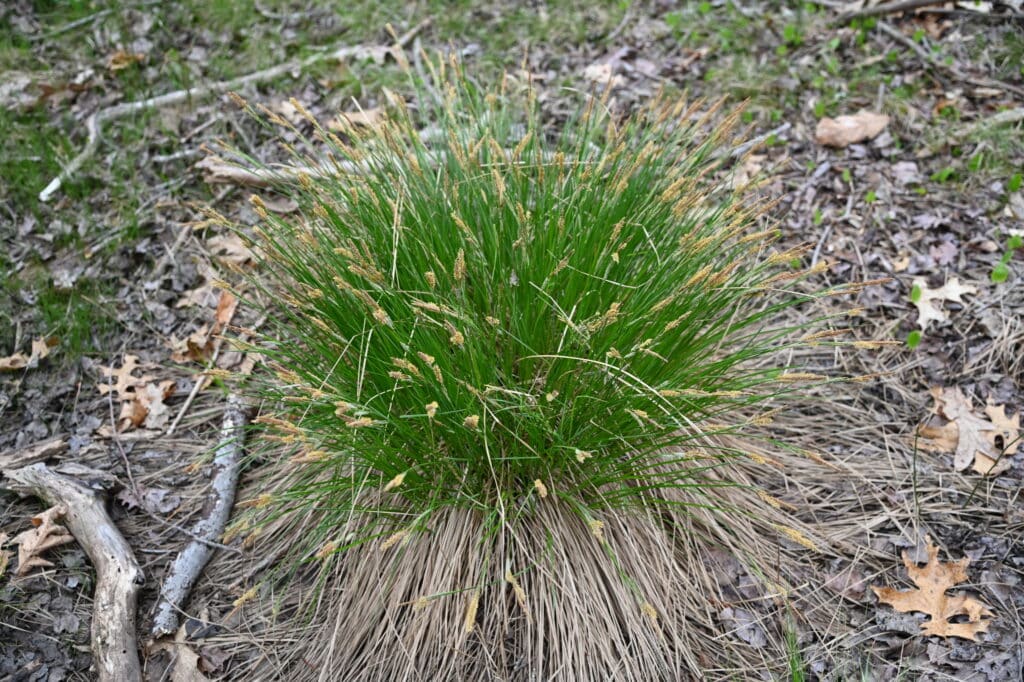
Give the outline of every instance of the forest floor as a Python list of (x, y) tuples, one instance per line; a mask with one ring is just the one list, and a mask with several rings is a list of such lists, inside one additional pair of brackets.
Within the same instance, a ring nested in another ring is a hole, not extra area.
[[(1024, 10), (1020, 3), (936, 3), (926, 10), (848, 17), (865, 3), (692, 2), (523, 3), (354, 1), (331, 6), (309, 0), (188, 0), (172, 3), (95, 0), (11, 0), (0, 5), (0, 336), (0, 461), (0, 469), (24, 462), (25, 448), (53, 439), (52, 464), (78, 463), (106, 472), (122, 486), (111, 511), (145, 570), (138, 625), (143, 634), (164, 572), (201, 510), (207, 480), (201, 458), (215, 443), (229, 382), (218, 375), (188, 402), (201, 372), (213, 366), (237, 374), (248, 360), (236, 351), (211, 355), (218, 294), (212, 284), (248, 259), (239, 241), (205, 219), (205, 205), (243, 224), (256, 223), (247, 187), (206, 182), (201, 162), (220, 139), (265, 162), (278, 159), (275, 143), (224, 94), (200, 95), (111, 117), (99, 126), (96, 150), (43, 202), (38, 195), (87, 144), (89, 117), (117, 105), (291, 65), (235, 90), (284, 117), (294, 116), (293, 97), (324, 121), (342, 112), (374, 112), (388, 88), (401, 92), (408, 87), (388, 50), (396, 35), (414, 29), (406, 47), (455, 51), (478, 80), (530, 73), (555, 120), (567, 89), (589, 90), (613, 80), (612, 107), (625, 112), (660, 90), (747, 105), (742, 121), (762, 143), (745, 161), (745, 172), (764, 177), (763, 195), (781, 200), (774, 212), (787, 244), (810, 243), (838, 282), (892, 278), (860, 295), (862, 329), (901, 342), (858, 359), (858, 368), (882, 375), (865, 389), (886, 412), (871, 415), (880, 441), (913, 445), (913, 477), (884, 481), (889, 462), (879, 461), (879, 489), (889, 502), (862, 537), (873, 551), (892, 558), (885, 572), (835, 564), (829, 584), (858, 616), (848, 626), (864, 631), (855, 654), (865, 679), (1019, 680), (1024, 662), (1024, 448), (1019, 448), (1019, 417), (1024, 398), (1024, 248), (1012, 249), (1011, 238), (1024, 236)], [(52, 564), (19, 577), (13, 541), (43, 509), (41, 502), (0, 493), (0, 680), (91, 680), (89, 637), (94, 576), (83, 550), (73, 542), (45, 553)], [(895, 614), (867, 586), (907, 584), (900, 552), (920, 561), (927, 532), (941, 549), (943, 561), (969, 557), (967, 589), (995, 611), (992, 627), (976, 641), (920, 636), (921, 614)], [(232, 676), (234, 649), (204, 640), (237, 626), (230, 603), (196, 597), (186, 623), (186, 642), (202, 677)], [(134, 355), (140, 364), (134, 379), (160, 394), (131, 428), (118, 430), (120, 409), (102, 368), (123, 368)], [(858, 142), (826, 147), (815, 134), (820, 120), (865, 110), (889, 116), (881, 131)], [(807, 649), (803, 679), (846, 679)], [(154, 648), (146, 661), (146, 679), (167, 679), (172, 655)], [(723, 631), (757, 646), (748, 626), (723, 622)], [(858, 455), (820, 435), (823, 449), (838, 460)], [(988, 471), (974, 447), (997, 457), (996, 472)], [(293, 205), (267, 194), (272, 210), (288, 213)], [(255, 324), (252, 312), (240, 308), (232, 323)], [(340, 61), (328, 55), (339, 47), (358, 47)], [(969, 431), (981, 440), (955, 452)], [(245, 586), (217, 586), (238, 597)]]

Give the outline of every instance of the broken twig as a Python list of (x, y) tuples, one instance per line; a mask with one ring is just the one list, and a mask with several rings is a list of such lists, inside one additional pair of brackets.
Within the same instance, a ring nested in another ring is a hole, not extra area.
[(205, 506), (207, 514), (193, 527), (191, 535), (195, 538), (178, 555), (168, 571), (155, 612), (151, 633), (156, 638), (174, 633), (178, 628), (179, 614), (200, 574), (212, 555), (215, 547), (211, 546), (222, 534), (229, 518), (234, 502), (238, 482), (247, 413), (247, 408), (242, 398), (232, 392), (229, 397), (221, 428), (219, 444), (213, 462), (213, 479)]
[(101, 682), (141, 681), (141, 671), (135, 631), (135, 616), (138, 592), (145, 579), (130, 547), (108, 515), (104, 497), (75, 479), (56, 472), (40, 462), (28, 466), (2, 472), (7, 480), (1, 485), (18, 493), (36, 495), (51, 505), (62, 505), (67, 511), (64, 520), (65, 525), (90, 558), (97, 575), (91, 630), (91, 645), (98, 678)]
[[(59, 190), (63, 183), (73, 176), (95, 152), (99, 145), (102, 126), (105, 122), (126, 116), (139, 111), (176, 105), (196, 99), (240, 89), (251, 84), (275, 79), (297, 70), (301, 70), (321, 61), (331, 60), (342, 61), (364, 52), (366, 47), (343, 47), (333, 51), (314, 54), (301, 60), (292, 60), (276, 66), (232, 79), (189, 88), (142, 100), (115, 105), (94, 113), (86, 119), (87, 142), (83, 149), (39, 194), (39, 201), (46, 202)], [(396, 39), (395, 47), (405, 47), (430, 20), (424, 20)]]

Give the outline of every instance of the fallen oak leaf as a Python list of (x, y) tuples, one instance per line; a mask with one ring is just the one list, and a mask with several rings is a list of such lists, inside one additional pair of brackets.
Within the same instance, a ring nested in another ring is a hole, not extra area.
[(14, 537), (13, 542), (19, 544), (17, 577), (25, 575), (34, 567), (53, 567), (53, 563), (38, 556), (49, 549), (74, 541), (73, 537), (65, 527), (56, 522), (67, 514), (67, 508), (62, 505), (57, 505), (30, 519), (34, 527)]
[(117, 369), (110, 367), (100, 366), (99, 371), (104, 377), (117, 380), (103, 384), (99, 384), (98, 388), (101, 395), (106, 395), (112, 391), (116, 393), (119, 400), (124, 401), (134, 400), (135, 389), (152, 381), (154, 377), (147, 375), (137, 377), (133, 375), (134, 370), (151, 366), (147, 364), (139, 364), (137, 355), (125, 355), (121, 367)]
[(22, 353), (18, 352), (0, 359), (0, 371), (17, 371), (26, 368), (29, 361), (29, 357)]
[[(956, 637), (976, 641), (979, 633), (986, 632), (994, 614), (986, 605), (976, 599), (963, 594), (948, 597), (945, 591), (969, 579), (966, 569), (970, 562), (968, 556), (956, 562), (943, 563), (938, 560), (938, 547), (933, 544), (930, 537), (926, 535), (927, 564), (922, 568), (912, 561), (907, 551), (902, 552), (903, 563), (916, 588), (908, 590), (898, 590), (894, 588), (871, 586), (880, 602), (891, 606), (901, 613), (918, 612), (927, 614), (931, 618), (921, 624), (922, 634), (944, 637)], [(949, 622), (956, 617), (967, 617), (966, 622)]]
[(219, 260), (230, 265), (241, 266), (253, 260), (253, 252), (237, 234), (231, 233), (224, 235), (217, 235), (207, 240), (207, 245), (214, 256)]
[(136, 63), (143, 61), (146, 57), (145, 53), (131, 52), (123, 50), (117, 50), (107, 59), (107, 67), (110, 71), (115, 72), (125, 69)]
[(1008, 458), (1016, 452), (1021, 444), (1020, 413), (1016, 414), (1011, 418), (1006, 415), (1005, 405), (997, 405), (990, 399), (985, 408), (985, 412), (991, 421), (994, 428), (984, 434), (992, 446), (992, 450), (996, 455), (994, 459), (981, 452), (977, 452), (972, 469), (976, 472), (985, 475), (997, 475), (1009, 469), (1011, 464)]
[(1008, 455), (1012, 455), (1020, 442), (1020, 414), (1010, 418), (1005, 414), (1005, 406), (997, 405), (990, 401), (985, 409), (988, 420), (976, 414), (971, 400), (958, 388), (946, 388), (934, 387), (928, 390), (935, 401), (931, 415), (916, 431), (921, 449), (934, 452), (954, 453), (954, 468), (958, 471), (964, 471), (970, 465), (975, 472), (984, 475), (998, 475), (1009, 469), (1011, 465)]
[(9, 551), (2, 549), (3, 545), (6, 544), (9, 539), (9, 535), (0, 531), (0, 579), (5, 574), (8, 566), (11, 555)]
[(924, 278), (918, 277), (913, 280), (910, 300), (919, 310), (918, 323), (922, 330), (926, 329), (928, 323), (933, 321), (942, 322), (948, 321), (948, 316), (941, 306), (943, 300), (963, 304), (962, 295), (967, 294), (974, 294), (978, 292), (975, 286), (961, 284), (957, 277), (951, 277), (947, 283), (935, 290), (928, 287)]
[(0, 359), (0, 371), (15, 371), (34, 368), (38, 365), (38, 361), (45, 358), (49, 355), (51, 348), (57, 345), (58, 341), (57, 337), (40, 337), (32, 341), (30, 355), (27, 356), (23, 353), (17, 352), (9, 356)]
[(363, 127), (374, 128), (379, 126), (386, 118), (386, 114), (383, 108), (379, 107), (364, 109), (361, 108), (353, 112), (341, 112), (335, 119), (328, 122), (328, 128), (334, 131), (341, 132), (345, 132), (349, 130), (353, 127)]
[(841, 148), (873, 138), (882, 132), (888, 124), (890, 120), (888, 116), (864, 110), (860, 110), (857, 114), (840, 116), (834, 119), (827, 117), (822, 118), (817, 125), (815, 132), (815, 139), (821, 145)]

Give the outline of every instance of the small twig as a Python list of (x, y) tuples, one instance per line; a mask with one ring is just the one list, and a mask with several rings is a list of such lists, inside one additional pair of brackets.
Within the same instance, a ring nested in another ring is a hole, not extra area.
[(17, 492), (34, 494), (50, 505), (62, 505), (67, 509), (64, 524), (87, 553), (97, 574), (91, 629), (91, 646), (98, 679), (102, 682), (134, 682), (142, 679), (135, 630), (135, 615), (138, 592), (145, 579), (130, 547), (108, 515), (104, 497), (75, 479), (53, 471), (40, 462), (23, 468), (4, 471), (4, 487)]
[(844, 13), (837, 17), (835, 23), (844, 23), (857, 18), (863, 18), (908, 11), (920, 9), (933, 5), (938, 5), (945, 4), (946, 0), (898, 0), (900, 1), (879, 4), (874, 6), (865, 7), (859, 10)]
[[(94, 153), (98, 147), (103, 123), (143, 110), (166, 107), (216, 94), (237, 90), (254, 83), (271, 80), (308, 67), (318, 62), (332, 59), (340, 61), (347, 59), (365, 49), (361, 47), (343, 47), (331, 52), (318, 53), (301, 60), (292, 60), (269, 68), (232, 79), (176, 91), (147, 99), (115, 105), (94, 113), (86, 119), (87, 142), (84, 148), (39, 194), (39, 200), (46, 203), (69, 178), (73, 176)], [(398, 38), (397, 47), (404, 47), (430, 20), (424, 20)]]
[(887, 22), (878, 20), (877, 27), (884, 33), (914, 51), (926, 66), (938, 71), (944, 71), (959, 81), (979, 87), (992, 88), (1015, 94), (1019, 97), (1024, 98), (1024, 89), (1014, 85), (986, 77), (977, 78), (952, 65), (948, 65), (935, 59), (928, 51)]
[[(248, 417), (244, 400), (232, 392), (229, 396), (222, 424), (219, 442), (213, 461), (213, 479), (206, 503), (207, 515), (193, 526), (193, 535), (209, 542), (221, 536), (229, 518), (234, 502), (241, 464), (241, 454), (244, 443), (244, 429)], [(212, 555), (214, 548), (205, 542), (194, 540), (181, 551), (169, 569), (161, 590), (160, 599), (155, 609), (154, 621), (151, 632), (155, 638), (173, 633), (178, 629), (179, 614), (200, 574)]]
[[(829, 220), (826, 223), (813, 251), (811, 259), (811, 266), (816, 265), (820, 257), (821, 252), (825, 243), (830, 235), (835, 221)], [(849, 217), (851, 213), (854, 195), (851, 193), (848, 197), (847, 204), (843, 215), (835, 220), (843, 220)]]
[(737, 158), (744, 155), (750, 150), (760, 145), (772, 137), (789, 130), (792, 126), (791, 122), (787, 122), (782, 124), (774, 129), (767, 132), (739, 145), (730, 151), (729, 154), (732, 158)]
[(67, 443), (62, 437), (58, 437), (42, 441), (21, 449), (0, 454), (0, 469), (18, 468), (56, 457), (64, 453), (69, 448)]
[(1012, 124), (1024, 121), (1024, 107), (1018, 107), (1018, 108), (1001, 111), (989, 117), (978, 121), (955, 132), (954, 136), (958, 138), (963, 138), (975, 134), (981, 130), (1001, 125), (1005, 125)]
[[(202, 388), (206, 385), (207, 376), (205, 371), (198, 375), (197, 379), (189, 395), (179, 410), (178, 414), (165, 433), (165, 435), (170, 436), (174, 433), (182, 419)], [(210, 359), (209, 367), (214, 368), (220, 352), (222, 342), (219, 338), (215, 341), (213, 352)]]

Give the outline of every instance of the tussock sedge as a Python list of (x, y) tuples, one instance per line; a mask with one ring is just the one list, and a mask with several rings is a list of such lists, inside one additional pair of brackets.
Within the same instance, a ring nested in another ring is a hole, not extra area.
[(753, 427), (784, 419), (779, 400), (830, 378), (776, 361), (796, 346), (842, 344), (824, 319), (802, 319), (784, 311), (819, 297), (856, 290), (795, 285), (823, 269), (793, 269), (806, 249), (778, 249), (766, 210), (730, 184), (735, 115), (661, 96), (627, 118), (610, 114), (606, 97), (581, 97), (578, 114), (557, 127), (545, 124), (534, 88), (510, 81), (482, 90), (454, 64), (437, 62), (414, 105), (392, 94), (383, 121), (331, 132), (307, 115), (308, 127), (273, 118), (311, 153), (297, 154), (298, 176), (279, 176), (300, 212), (278, 216), (252, 197), (260, 221), (252, 243), (261, 262), (252, 282), (273, 326), (258, 346), (274, 374), (258, 386), (265, 414), (256, 421), (273, 448), (234, 531), (281, 549), (289, 584), (309, 588), (302, 645), (276, 663), (302, 679), (343, 668), (351, 679), (681, 679), (786, 665), (785, 648), (738, 649), (711, 604), (728, 602), (708, 557), (724, 551), (765, 585), (764, 597), (784, 601), (787, 560), (779, 558), (779, 545), (822, 551), (822, 543), (786, 515), (789, 506), (761, 490), (756, 478), (792, 455), (748, 436)]

